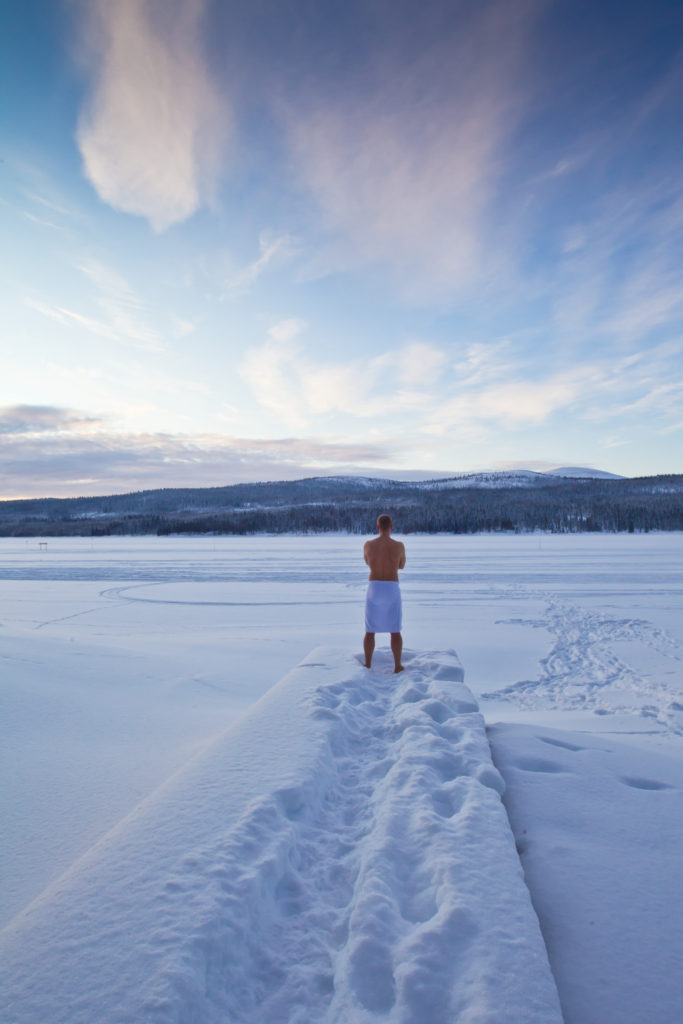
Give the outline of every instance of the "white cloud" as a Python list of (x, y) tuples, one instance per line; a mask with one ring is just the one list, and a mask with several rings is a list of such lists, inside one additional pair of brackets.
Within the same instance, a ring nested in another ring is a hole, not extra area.
[(288, 319), (269, 328), (267, 340), (263, 346), (249, 349), (242, 362), (241, 372), (259, 403), (265, 408), (279, 416), (287, 425), (295, 429), (303, 426), (306, 420), (302, 414), (295, 364), (300, 352), (299, 345), (295, 343), (295, 339), (305, 326), (301, 320)]
[(316, 363), (295, 339), (305, 325), (294, 319), (281, 322), (270, 329), (265, 344), (248, 350), (241, 366), (241, 371), (259, 404), (279, 416), (289, 427), (302, 428), (313, 418), (339, 413), (365, 419), (394, 413), (426, 411), (435, 398), (429, 389), (435, 383), (447, 361), (445, 353), (426, 342), (413, 343), (391, 352), (386, 352), (374, 357), (324, 364)]
[(306, 328), (306, 322), (298, 318), (288, 318), (272, 326), (268, 331), (268, 336), (273, 342), (286, 343), (290, 341), (300, 334)]
[(437, 405), (425, 424), (425, 432), (436, 435), (443, 434), (453, 429), (480, 429), (488, 425), (506, 429), (515, 429), (528, 426), (538, 426), (547, 421), (552, 414), (590, 396), (591, 392), (604, 380), (604, 373), (596, 367), (585, 366), (576, 368), (538, 380), (517, 379), (509, 382), (465, 391)]
[(92, 92), (78, 122), (77, 138), (87, 176), (101, 198), (115, 208), (147, 218), (156, 232), (191, 215), (209, 194), (219, 163), (230, 114), (208, 73), (199, 42), (199, 25), (205, 0), (179, 0), (171, 4), (156, 4), (151, 0), (89, 0), (84, 6), (87, 27), (84, 36), (85, 57), (92, 81)]

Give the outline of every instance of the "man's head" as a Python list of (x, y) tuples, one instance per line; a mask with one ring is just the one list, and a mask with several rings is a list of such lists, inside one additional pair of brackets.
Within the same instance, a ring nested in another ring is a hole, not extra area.
[(393, 527), (392, 518), (387, 514), (382, 514), (378, 517), (377, 524), (377, 529), (382, 534), (389, 534)]

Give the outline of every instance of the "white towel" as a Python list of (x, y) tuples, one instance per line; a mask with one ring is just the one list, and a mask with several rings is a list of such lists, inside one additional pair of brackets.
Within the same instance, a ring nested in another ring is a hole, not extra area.
[(365, 609), (365, 631), (372, 633), (396, 633), (401, 631), (402, 625), (402, 604), (399, 584), (395, 581), (385, 581), (371, 580), (368, 585)]

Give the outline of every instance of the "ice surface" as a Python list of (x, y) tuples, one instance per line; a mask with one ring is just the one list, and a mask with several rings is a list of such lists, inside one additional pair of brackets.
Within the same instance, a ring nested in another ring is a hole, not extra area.
[(157, 791), (2, 932), (2, 986), (5, 1024), (154, 1021), (253, 1022), (453, 1022), (561, 1022), (558, 998), (501, 799), (504, 783), (491, 761), (482, 718), (454, 654), (405, 654), (406, 671), (395, 677), (386, 654), (378, 653), (372, 672), (346, 653), (320, 647), (259, 701), (244, 719)]

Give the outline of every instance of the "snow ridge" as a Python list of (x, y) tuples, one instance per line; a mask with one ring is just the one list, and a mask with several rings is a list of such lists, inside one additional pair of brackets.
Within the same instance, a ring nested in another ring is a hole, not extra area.
[[(68, 962), (41, 969), (36, 939), (50, 947), (39, 911), (13, 937), (23, 979), (16, 977), (6, 1022), (123, 1021), (254, 1024), (364, 1024), (370, 1022), (496, 1024), (509, 1020), (546, 1024), (562, 1021), (557, 995), (502, 803), (503, 780), (492, 764), (482, 719), (454, 652), (405, 656), (407, 671), (394, 677), (387, 652), (377, 652), (371, 673), (347, 655), (318, 648), (247, 716), (246, 725), (225, 740), (183, 780), (174, 785), (102, 852), (105, 865), (91, 865), (85, 887), (102, 901), (80, 900), (90, 918), (100, 916), (83, 934), (83, 914), (73, 912), (79, 873), (57, 891), (56, 905), (44, 907), (46, 920), (58, 920), (59, 946), (68, 949)], [(130, 867), (143, 864), (154, 849), (164, 852), (157, 875), (135, 885)], [(239, 740), (265, 763), (261, 777), (245, 781)], [(234, 813), (217, 815), (215, 794), (235, 787)], [(93, 985), (94, 954), (110, 966)], [(101, 895), (114, 863), (120, 866), (116, 883)], [(292, 756), (293, 742), (303, 749), (299, 764)], [(162, 843), (175, 836), (175, 857)], [(126, 849), (137, 864), (120, 863)]]
[[(318, 685), (308, 701), (310, 716), (329, 725), (328, 741), (314, 778), (281, 789), (250, 806), (227, 843), (205, 852), (193, 876), (197, 906), (205, 903), (207, 874), (213, 891), (208, 914), (199, 913), (194, 929), (185, 937), (194, 962), (160, 972), (154, 982), (155, 994), (144, 1003), (145, 1019), (165, 1021), (171, 1008), (184, 1007), (179, 1019), (220, 1020), (306, 1024), (312, 1020), (334, 1022), (386, 1020), (450, 1022), (476, 1012), (477, 1021), (498, 1020), (500, 1012), (495, 987), (482, 984), (482, 968), (496, 969), (497, 952), (488, 948), (491, 937), (480, 918), (483, 901), (492, 900), (494, 892), (466, 893), (477, 873), (471, 853), (501, 825), (488, 819), (505, 786), (491, 759), (475, 701), (461, 682), (462, 671), (455, 657), (410, 659), (410, 671), (398, 686), (392, 674), (362, 673), (360, 680)], [(300, 666), (319, 673), (328, 667), (314, 656)], [(186, 903), (190, 890), (179, 878), (175, 898)], [(529, 994), (524, 1020), (534, 1020), (533, 992)]]

